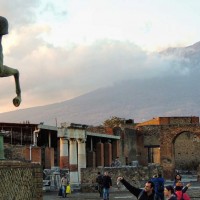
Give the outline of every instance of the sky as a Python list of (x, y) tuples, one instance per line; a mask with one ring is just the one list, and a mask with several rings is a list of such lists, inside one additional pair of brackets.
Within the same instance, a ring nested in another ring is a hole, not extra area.
[(22, 104), (17, 108), (12, 105), (12, 100), (15, 96), (15, 86), (13, 77), (1, 78), (0, 81), (1, 86), (0, 93), (0, 113), (60, 102), (71, 99), (102, 87), (107, 87), (118, 82), (130, 79), (142, 79), (160, 76), (169, 72), (170, 63), (159, 56), (158, 52), (171, 47), (182, 47), (191, 45), (200, 41), (200, 25), (199, 27), (200, 16), (199, 12), (200, 6), (199, 0), (126, 0), (31, 0), (15, 0), (14, 4), (12, 0), (1, 0), (0, 15), (6, 17), (9, 23), (9, 34), (4, 36), (2, 40), (4, 59), (4, 65), (18, 69), (20, 73), (20, 81), (22, 93)]

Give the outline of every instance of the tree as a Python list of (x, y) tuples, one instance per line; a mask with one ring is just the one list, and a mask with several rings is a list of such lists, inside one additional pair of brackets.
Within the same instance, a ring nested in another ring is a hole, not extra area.
[(103, 123), (104, 127), (108, 127), (113, 128), (117, 126), (121, 126), (119, 125), (124, 124), (124, 120), (125, 119), (121, 118), (115, 116), (112, 116), (111, 118), (104, 121)]

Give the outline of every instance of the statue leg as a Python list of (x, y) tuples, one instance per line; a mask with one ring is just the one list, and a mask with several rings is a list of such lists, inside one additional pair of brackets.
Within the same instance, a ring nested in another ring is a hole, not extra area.
[(21, 92), (19, 80), (19, 72), (17, 69), (16, 72), (14, 75), (15, 82), (16, 92), (17, 96), (13, 99), (13, 104), (17, 107), (20, 105), (21, 101)]
[(16, 94), (18, 95), (13, 99), (13, 103), (17, 108), (20, 105), (21, 101), (21, 92), (19, 80), (19, 71), (17, 69), (11, 68), (7, 66), (4, 65), (3, 68), (3, 70), (1, 74), (0, 75), (2, 77), (14, 76), (15, 82)]

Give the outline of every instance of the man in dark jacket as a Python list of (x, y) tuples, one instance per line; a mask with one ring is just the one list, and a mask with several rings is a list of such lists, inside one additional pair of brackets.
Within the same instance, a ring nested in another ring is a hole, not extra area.
[(146, 182), (144, 189), (137, 188), (133, 186), (129, 183), (122, 177), (118, 177), (117, 181), (118, 183), (121, 182), (133, 195), (137, 197), (138, 200), (153, 200), (157, 199), (154, 189), (154, 183), (151, 181)]
[(97, 175), (96, 181), (98, 185), (98, 190), (101, 198), (102, 196), (103, 198), (103, 176), (99, 171), (98, 173), (98, 177)]
[(109, 177), (107, 170), (105, 173), (104, 171), (103, 182), (103, 199), (105, 200), (109, 200), (109, 189), (112, 185), (112, 181), (110, 175)]

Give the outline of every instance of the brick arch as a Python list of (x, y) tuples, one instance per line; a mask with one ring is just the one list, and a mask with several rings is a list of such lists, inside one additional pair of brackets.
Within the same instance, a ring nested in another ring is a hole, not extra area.
[(187, 131), (182, 131), (174, 137), (173, 143), (174, 153), (174, 158), (175, 168), (179, 170), (196, 170), (199, 164), (200, 160), (199, 153), (198, 153), (200, 150), (200, 146), (198, 142), (194, 140), (199, 136), (195, 134), (195, 133)]
[(194, 137), (196, 141), (196, 143), (200, 144), (200, 126), (169, 126), (166, 128), (161, 128), (160, 133), (160, 150), (161, 148), (160, 154), (161, 160), (161, 164), (163, 167), (164, 174), (166, 178), (173, 178), (175, 169), (176, 168), (175, 163), (175, 143), (178, 137), (182, 134), (186, 132), (187, 132), (191, 133)]

